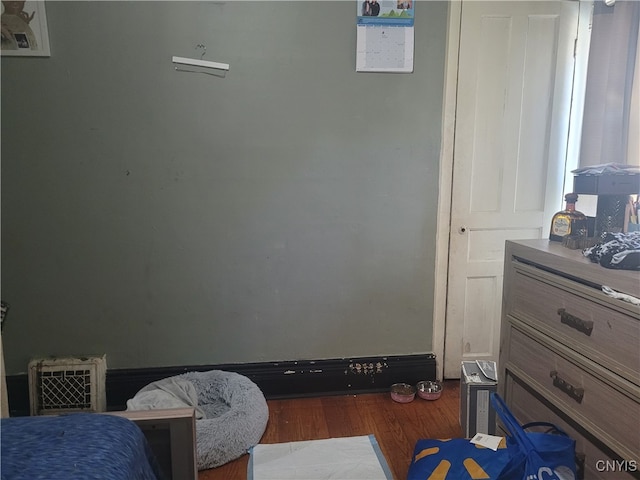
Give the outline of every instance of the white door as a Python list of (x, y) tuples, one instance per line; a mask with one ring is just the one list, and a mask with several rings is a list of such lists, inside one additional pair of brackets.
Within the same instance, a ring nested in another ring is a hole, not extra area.
[(578, 25), (579, 1), (544, 1), (466, 1), (462, 3), (454, 147), (448, 282), (445, 331), (444, 374), (446, 378), (459, 378), (461, 360), (498, 360), (499, 347), (504, 245), (506, 239), (540, 238), (547, 236), (551, 216), (561, 205), (571, 100), (574, 48)]

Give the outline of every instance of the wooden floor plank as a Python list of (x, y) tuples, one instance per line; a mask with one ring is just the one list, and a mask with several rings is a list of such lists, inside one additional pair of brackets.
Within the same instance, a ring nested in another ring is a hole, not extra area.
[[(453, 438), (463, 436), (459, 421), (459, 381), (447, 381), (440, 400), (428, 401), (418, 398), (409, 404), (400, 404), (392, 401), (388, 393), (268, 400), (270, 415), (266, 430), (261, 440), (263, 444), (278, 443), (374, 434), (395, 479), (402, 480), (406, 478), (415, 443), (421, 438)], [(247, 479), (248, 455), (244, 455), (238, 459), (217, 468), (199, 472), (199, 480), (243, 480)]]

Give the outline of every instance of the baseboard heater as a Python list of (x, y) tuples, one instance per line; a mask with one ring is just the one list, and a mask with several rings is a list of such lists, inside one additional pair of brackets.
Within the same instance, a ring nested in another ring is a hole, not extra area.
[[(107, 410), (121, 410), (125, 408), (127, 400), (133, 397), (139, 389), (154, 381), (191, 371), (223, 370), (239, 373), (251, 379), (261, 388), (267, 399), (328, 395), (371, 393), (387, 391), (391, 384), (401, 382), (414, 384), (422, 380), (436, 380), (436, 358), (434, 354), (405, 355), (270, 362), (123, 369), (108, 369), (106, 375)], [(16, 416), (29, 414), (29, 391), (27, 375), (7, 375), (7, 389), (9, 397), (10, 415)]]

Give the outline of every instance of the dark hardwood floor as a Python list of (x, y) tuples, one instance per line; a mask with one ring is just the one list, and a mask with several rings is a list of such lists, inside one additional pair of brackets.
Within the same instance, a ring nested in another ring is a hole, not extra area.
[[(406, 478), (415, 443), (419, 438), (450, 438), (463, 436), (459, 421), (459, 381), (446, 381), (441, 399), (432, 402), (417, 398), (409, 404), (400, 404), (392, 401), (388, 393), (383, 393), (274, 400), (268, 400), (270, 418), (261, 443), (265, 444), (374, 434), (388, 463), (395, 479), (402, 480)], [(199, 480), (246, 480), (249, 455), (244, 455), (240, 458), (220, 467), (199, 472)]]

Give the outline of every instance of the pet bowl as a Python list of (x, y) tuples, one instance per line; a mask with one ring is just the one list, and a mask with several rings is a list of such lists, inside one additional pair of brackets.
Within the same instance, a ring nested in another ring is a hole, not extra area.
[(442, 393), (443, 386), (441, 382), (437, 381), (420, 381), (416, 386), (417, 392), (419, 397), (428, 400), (435, 400), (439, 399)]
[(408, 403), (414, 400), (416, 392), (416, 388), (410, 384), (402, 383), (397, 383), (392, 385), (390, 390), (391, 394), (391, 398), (395, 401), (399, 403)]

